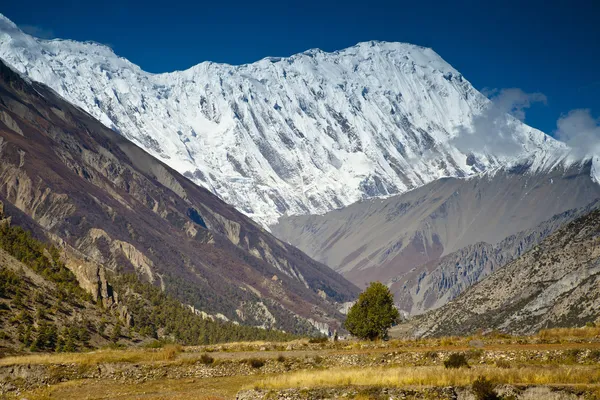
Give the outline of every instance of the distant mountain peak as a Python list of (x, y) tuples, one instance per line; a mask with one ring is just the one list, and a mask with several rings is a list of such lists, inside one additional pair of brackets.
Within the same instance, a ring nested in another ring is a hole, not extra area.
[[(404, 43), (371, 41), (333, 52), (314, 49), (285, 58), (269, 57), (253, 63), (236, 66), (205, 62), (186, 70), (160, 74), (147, 73), (106, 47), (70, 41), (33, 39), (5, 21), (0, 27), (0, 56), (30, 78), (47, 84), (64, 97), (200, 185), (205, 187), (264, 225), (274, 224), (281, 215), (321, 213), (364, 199), (401, 193), (445, 176), (467, 176), (506, 162), (515, 157), (494, 150), (472, 151), (457, 146), (453, 141), (491, 103), (457, 71), (431, 49)], [(511, 137), (518, 154), (555, 149), (557, 141), (515, 119)]]

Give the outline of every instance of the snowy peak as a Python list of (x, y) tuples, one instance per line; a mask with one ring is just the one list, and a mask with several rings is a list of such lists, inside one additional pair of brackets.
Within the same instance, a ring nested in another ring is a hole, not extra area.
[(467, 176), (504, 163), (519, 155), (559, 148), (556, 141), (516, 120), (508, 122), (510, 154), (496, 152), (493, 145), (474, 151), (464, 146), (465, 142), (480, 142), (490, 139), (472, 128), (491, 102), (431, 49), (408, 44), (370, 41), (332, 53), (314, 49), (285, 58), (269, 57), (254, 63), (236, 66), (205, 62), (183, 71), (151, 75), (101, 45), (63, 40), (42, 40), (26, 35), (10, 22), (0, 23), (0, 56), (30, 78), (45, 83), (67, 99), (180, 172), (263, 224), (272, 224), (283, 214), (323, 213), (366, 198), (401, 193), (444, 176)]

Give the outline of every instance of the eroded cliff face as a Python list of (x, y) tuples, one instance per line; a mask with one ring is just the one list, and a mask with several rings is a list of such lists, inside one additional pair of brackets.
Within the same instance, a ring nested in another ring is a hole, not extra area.
[[(94, 262), (115, 272), (131, 272), (177, 296), (182, 302), (212, 315), (221, 314), (233, 321), (294, 331), (311, 330), (310, 318), (333, 327), (339, 326), (340, 316), (334, 303), (351, 300), (358, 289), (325, 266), (314, 261), (298, 250), (274, 238), (255, 223), (207, 191), (197, 186), (58, 96), (43, 85), (28, 82), (0, 62), (0, 111), (4, 113), (0, 123), (0, 196), (34, 221), (48, 235), (87, 258), (92, 263), (74, 262), (70, 265), (92, 293), (98, 292), (103, 301), (112, 301), (102, 270), (91, 267)], [(280, 278), (276, 283), (271, 280), (274, 274)]]
[(600, 202), (596, 201), (587, 206), (567, 211), (557, 215), (537, 226), (510, 236), (498, 243), (494, 244), (479, 242), (465, 247), (439, 259), (416, 268), (408, 273), (399, 276), (391, 280), (391, 290), (396, 294), (395, 303), (401, 311), (408, 315), (420, 314), (440, 307), (459, 296), (462, 292), (524, 254), (560, 228), (575, 219), (592, 211), (600, 206)]
[(371, 199), (321, 215), (284, 217), (272, 229), (273, 233), (281, 239), (299, 247), (309, 255), (331, 267), (359, 286), (366, 286), (369, 282), (378, 280), (387, 284), (394, 294), (397, 307), (407, 315), (419, 314), (443, 305), (471, 286), (520, 255), (564, 224), (577, 216), (591, 203), (600, 199), (600, 186), (593, 178), (593, 164), (589, 160), (573, 165), (559, 161), (540, 167), (536, 159), (527, 159), (522, 163), (501, 168), (464, 179), (448, 178), (438, 180), (404, 194), (383, 199)]
[(393, 329), (393, 335), (408, 334), (420, 336), (463, 335), (482, 330), (487, 331), (496, 329), (517, 334), (530, 334), (543, 328), (583, 326), (588, 322), (595, 322), (600, 315), (600, 210), (596, 209), (574, 220), (555, 232), (523, 255), (464, 292), (461, 296), (440, 308), (412, 319), (405, 324)]
[(93, 300), (97, 303), (101, 303), (104, 309), (115, 310), (120, 319), (125, 326), (133, 326), (134, 322), (133, 317), (128, 310), (126, 305), (119, 301), (119, 296), (107, 278), (107, 272), (105, 267), (98, 263), (89, 261), (86, 256), (67, 245), (63, 248), (66, 267), (73, 272), (80, 286), (92, 295)]
[[(0, 267), (3, 278), (2, 308), (11, 312), (5, 312), (0, 318), (0, 329), (3, 333), (0, 342), (1, 352), (22, 351), (32, 345), (36, 330), (44, 325), (53, 328), (57, 338), (56, 347), (65, 345), (65, 340), (70, 340), (68, 348), (94, 348), (108, 344), (110, 340), (100, 326), (133, 326), (134, 320), (126, 305), (121, 301), (107, 278), (106, 269), (97, 263), (89, 262), (84, 255), (66, 244), (58, 237), (54, 241), (60, 250), (61, 265), (57, 265), (50, 248), (43, 248), (41, 255), (47, 259), (54, 269), (50, 270), (47, 266), (36, 268), (23, 257), (20, 262), (16, 257), (19, 252), (28, 251), (34, 254), (38, 250), (35, 239), (16, 239), (19, 231), (12, 226), (13, 215), (9, 216), (5, 213), (4, 202), (0, 201), (0, 225), (3, 229), (3, 245), (0, 249)], [(64, 287), (69, 287), (69, 277), (59, 271), (65, 267), (71, 271), (84, 292), (79, 292), (70, 287), (68, 293)], [(132, 333), (123, 343), (147, 338), (142, 335)], [(73, 337), (68, 335), (74, 330), (85, 329), (86, 335)], [(16, 221), (27, 217), (17, 211)], [(85, 291), (91, 295), (91, 300), (84, 295)], [(21, 323), (15, 324), (15, 317)], [(44, 349), (55, 351), (54, 347)]]

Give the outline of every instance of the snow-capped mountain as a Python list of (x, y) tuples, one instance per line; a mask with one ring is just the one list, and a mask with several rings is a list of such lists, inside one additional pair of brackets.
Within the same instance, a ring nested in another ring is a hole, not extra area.
[[(184, 71), (160, 74), (147, 73), (101, 44), (63, 40), (42, 40), (29, 36), (0, 14), (0, 57), (32, 79), (47, 84), (61, 95), (189, 178), (213, 192), (259, 222), (272, 225), (281, 215), (322, 213), (366, 198), (401, 193), (441, 177), (469, 175), (507, 161), (505, 155), (491, 152), (469, 152), (456, 146), (455, 140), (489, 104), (489, 100), (479, 92), (460, 74), (431, 49), (400, 43), (366, 42), (347, 49), (330, 53), (315, 49), (286, 58), (266, 58), (255, 63), (237, 66), (204, 62)], [(513, 119), (511, 123), (511, 139), (522, 153), (562, 146), (543, 133)]]

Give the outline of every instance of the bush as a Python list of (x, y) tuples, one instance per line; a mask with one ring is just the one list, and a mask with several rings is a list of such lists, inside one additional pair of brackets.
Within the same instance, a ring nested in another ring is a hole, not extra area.
[(480, 376), (473, 382), (472, 387), (472, 391), (474, 395), (477, 400), (499, 400), (501, 399), (495, 391), (495, 385), (489, 380), (482, 376)]
[(174, 344), (168, 344), (163, 347), (162, 353), (165, 360), (174, 360), (177, 356), (182, 351), (182, 347), (180, 345)]
[(281, 363), (282, 363), (286, 361), (286, 360), (285, 356), (284, 356), (280, 354), (279, 356), (278, 354), (277, 361)]
[(214, 358), (205, 353), (201, 355), (199, 360), (202, 364), (209, 365), (213, 364), (214, 362)]
[(364, 292), (360, 294), (358, 301), (352, 306), (348, 313), (347, 318), (344, 324), (346, 329), (353, 335), (359, 338), (368, 340), (383, 339), (387, 337), (387, 333), (389, 328), (399, 321), (399, 311), (395, 308), (393, 296), (388, 287), (379, 282), (373, 282)]
[(145, 344), (143, 347), (150, 349), (158, 349), (164, 347), (165, 344), (166, 343), (160, 340), (154, 340)]
[(444, 364), (445, 368), (462, 368), (460, 367), (470, 368), (470, 367), (464, 354), (458, 353), (452, 353), (447, 360), (444, 361)]
[(568, 350), (567, 350), (563, 353), (564, 355), (565, 362), (570, 363), (577, 363), (578, 361), (579, 355), (583, 352), (579, 349), (570, 349)]
[(252, 358), (248, 360), (248, 364), (253, 368), (257, 369), (263, 367), (265, 363), (264, 360), (256, 358)]
[(312, 337), (309, 339), (309, 343), (324, 343), (328, 342), (328, 337), (326, 336), (321, 336), (317, 337)]
[(600, 361), (600, 350), (596, 349), (590, 351), (587, 356), (588, 359), (594, 361)]
[(507, 369), (511, 368), (511, 364), (509, 361), (505, 360), (497, 360), (495, 364), (497, 368)]
[(479, 359), (483, 356), (484, 352), (483, 350), (479, 349), (471, 349), (467, 351), (466, 357), (471, 360), (475, 360)]

